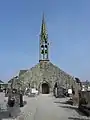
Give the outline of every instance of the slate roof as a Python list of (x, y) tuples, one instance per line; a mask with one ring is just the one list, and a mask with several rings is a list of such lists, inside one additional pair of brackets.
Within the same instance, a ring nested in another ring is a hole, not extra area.
[(0, 82), (0, 83), (4, 83), (1, 79)]
[(19, 76), (23, 74), (29, 70), (21, 70), (20, 69)]

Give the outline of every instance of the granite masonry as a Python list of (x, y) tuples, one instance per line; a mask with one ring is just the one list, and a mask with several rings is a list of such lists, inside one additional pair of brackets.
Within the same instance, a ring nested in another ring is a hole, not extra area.
[(39, 91), (39, 92), (44, 94), (52, 92), (57, 88), (57, 93), (59, 97), (60, 91), (60, 89), (61, 87), (66, 89), (67, 88), (71, 88), (72, 84), (74, 87), (76, 84), (74, 78), (62, 70), (52, 63), (50, 62), (49, 57), (49, 47), (48, 36), (47, 32), (46, 27), (44, 16), (43, 14), (43, 16), (41, 30), (40, 38), (40, 42), (39, 47), (40, 45), (39, 58), (39, 63), (33, 67), (28, 70), (24, 70), (20, 71), (18, 78), (18, 80), (15, 80), (14, 84), (13, 82), (14, 87), (18, 85), (20, 87), (23, 89), (25, 89), (27, 87), (37, 88)]

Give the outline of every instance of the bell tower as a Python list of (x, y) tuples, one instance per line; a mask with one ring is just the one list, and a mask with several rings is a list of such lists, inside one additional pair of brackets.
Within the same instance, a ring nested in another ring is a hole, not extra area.
[(41, 31), (40, 36), (40, 40), (39, 47), (40, 45), (39, 56), (39, 62), (42, 61), (49, 61), (49, 48), (48, 50), (49, 46), (48, 39), (48, 34), (47, 33), (45, 20), (44, 13), (42, 19)]

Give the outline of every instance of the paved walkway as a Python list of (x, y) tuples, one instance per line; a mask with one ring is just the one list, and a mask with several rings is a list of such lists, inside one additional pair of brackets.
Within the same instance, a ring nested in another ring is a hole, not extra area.
[[(63, 103), (64, 102), (66, 101), (66, 98), (55, 98), (51, 95), (40, 95), (37, 97), (29, 97), (25, 96), (24, 99), (27, 102), (25, 106), (21, 108), (20, 107), (21, 114), (20, 112), (20, 116), (17, 117), (16, 120), (90, 120), (90, 118), (88, 118), (84, 116), (80, 115), (82, 114), (77, 112), (77, 107), (68, 105)], [(11, 119), (6, 119), (8, 120), (9, 120)], [(5, 119), (1, 119), (4, 120), (5, 120)]]
[(22, 117), (23, 119), (28, 120), (90, 120), (90, 119), (86, 117), (81, 115), (81, 113), (79, 113), (75, 110), (77, 110), (77, 107), (64, 104), (62, 103), (66, 101), (66, 99), (65, 98), (59, 99), (61, 98), (57, 98), (57, 99), (53, 97), (50, 95), (41, 95), (36, 98), (26, 98), (28, 99), (27, 103), (28, 102), (26, 106), (21, 111), (25, 112), (24, 113), (24, 118)]

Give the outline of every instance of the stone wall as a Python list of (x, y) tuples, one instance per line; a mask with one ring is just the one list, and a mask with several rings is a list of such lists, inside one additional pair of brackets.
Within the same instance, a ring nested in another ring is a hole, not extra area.
[(52, 91), (56, 82), (58, 83), (58, 89), (60, 85), (61, 86), (66, 87), (66, 82), (67, 84), (67, 86), (70, 87), (75, 84), (73, 77), (69, 75), (56, 66), (51, 63), (52, 62), (46, 61), (48, 62), (42, 61), (36, 65), (29, 70), (23, 74), (19, 76), (19, 80), (22, 85), (23, 89), (24, 87), (28, 87), (29, 83), (32, 87), (34, 85), (38, 88), (41, 82), (42, 84), (43, 80), (48, 82), (50, 84), (51, 90)]

